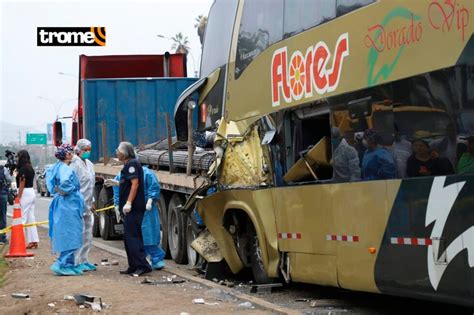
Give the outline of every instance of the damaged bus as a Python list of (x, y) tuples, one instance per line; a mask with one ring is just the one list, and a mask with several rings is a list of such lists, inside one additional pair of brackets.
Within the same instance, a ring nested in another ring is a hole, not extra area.
[(397, 1), (381, 0), (216, 0), (210, 11), (203, 49), (200, 80), (182, 94), (174, 110), (178, 140), (186, 141), (191, 130), (189, 113), (195, 107), (198, 112), (197, 133), (217, 132), (213, 143), (216, 158), (208, 174), (215, 188), (212, 192), (205, 187), (192, 194), (184, 208), (196, 207), (208, 230), (207, 246), (219, 248), (212, 258), (206, 257), (206, 248), (197, 249), (210, 261), (224, 260), (234, 274), (250, 267), (258, 283), (268, 282), (275, 278), (355, 290), (441, 301), (474, 306), (474, 2), (467, 0), (444, 1), (440, 0)]

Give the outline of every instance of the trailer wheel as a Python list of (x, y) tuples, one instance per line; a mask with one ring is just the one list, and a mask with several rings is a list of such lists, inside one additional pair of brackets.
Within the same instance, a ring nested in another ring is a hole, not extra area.
[[(114, 236), (113, 225), (113, 218), (109, 215), (110, 210), (104, 211), (99, 213), (99, 224), (100, 234), (103, 240), (110, 240)], [(111, 204), (110, 199), (109, 193), (107, 192), (107, 188), (103, 187), (100, 192), (98, 202), (98, 207), (101, 208), (107, 207)]]
[(199, 260), (199, 255), (191, 246), (191, 244), (197, 236), (194, 228), (190, 218), (187, 218), (186, 231), (186, 244), (187, 249), (188, 263), (191, 267), (195, 267), (198, 264)]
[[(94, 220), (93, 227), (92, 231), (93, 237), (100, 237), (100, 232), (99, 221), (100, 219), (98, 214), (94, 213)], [(98, 185), (97, 184), (94, 188), (94, 197), (96, 201), (97, 205), (98, 205), (99, 198), (99, 194), (102, 186)]]
[(172, 258), (176, 263), (180, 264), (184, 264), (187, 262), (186, 223), (186, 217), (183, 215), (178, 207), (179, 206), (184, 204), (184, 198), (179, 194), (175, 193), (170, 200), (169, 204), (168, 213), (168, 241), (170, 253)]
[(160, 245), (162, 249), (165, 253), (165, 258), (169, 258), (170, 257), (170, 253), (168, 243), (168, 215), (166, 202), (165, 197), (162, 193), (158, 202), (158, 208), (160, 219)]
[(273, 278), (268, 277), (264, 267), (261, 250), (258, 238), (254, 227), (251, 224), (248, 231), (250, 238), (250, 256), (252, 273), (257, 284), (266, 284), (274, 282)]

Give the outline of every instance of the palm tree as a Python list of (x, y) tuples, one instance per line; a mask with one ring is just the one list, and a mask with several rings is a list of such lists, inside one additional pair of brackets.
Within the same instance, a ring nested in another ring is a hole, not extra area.
[(171, 49), (175, 49), (175, 52), (178, 53), (187, 54), (190, 48), (188, 45), (189, 45), (189, 41), (187, 36), (183, 36), (183, 35), (180, 31), (179, 33), (172, 37), (171, 38), (171, 39), (173, 42)]
[(207, 26), (208, 19), (207, 16), (205, 16), (201, 14), (196, 18), (195, 19), (196, 24), (193, 26), (197, 29), (197, 33), (200, 39), (201, 46), (203, 44), (206, 26)]

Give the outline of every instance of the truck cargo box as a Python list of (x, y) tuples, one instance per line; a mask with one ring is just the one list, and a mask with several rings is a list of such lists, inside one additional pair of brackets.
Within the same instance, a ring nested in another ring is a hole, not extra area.
[[(167, 132), (165, 120), (165, 113), (170, 113), (171, 130), (174, 135), (175, 129), (173, 115), (174, 108), (177, 98), (185, 89), (197, 80), (193, 78), (130, 78), (128, 79), (89, 79), (83, 81), (84, 97), (84, 136), (92, 141), (91, 161), (96, 162), (104, 155), (104, 149), (108, 158), (115, 156), (115, 150), (121, 140), (128, 141), (137, 146), (154, 142), (167, 136)], [(102, 131), (105, 127), (105, 142), (104, 144)]]

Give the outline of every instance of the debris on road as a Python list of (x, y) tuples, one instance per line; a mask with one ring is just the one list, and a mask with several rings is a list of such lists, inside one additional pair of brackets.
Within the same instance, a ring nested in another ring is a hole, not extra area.
[(155, 280), (148, 277), (146, 277), (139, 283), (144, 284), (154, 285), (171, 284), (178, 284), (186, 282), (186, 280), (181, 278), (176, 277), (176, 275), (172, 275), (174, 276), (163, 276), (161, 281)]
[(63, 299), (66, 300), (75, 300), (74, 297), (75, 296), (69, 295), (65, 295)]
[(57, 306), (56, 305), (55, 303), (49, 303), (48, 306), (49, 307), (53, 308)]
[(206, 302), (205, 299), (201, 298), (195, 298), (197, 299), (193, 299), (192, 302), (194, 304), (202, 304), (211, 306), (218, 305), (220, 304), (217, 302)]
[(236, 302), (237, 300), (237, 298), (232, 295), (228, 292), (218, 288), (213, 288), (213, 289), (206, 290), (204, 294), (209, 297), (210, 297), (219, 301), (226, 302)]
[(252, 309), (256, 308), (251, 304), (253, 303), (246, 301), (248, 302), (243, 302), (239, 304), (238, 305), (239, 308), (248, 309)]
[(273, 289), (282, 288), (284, 284), (280, 283), (273, 283), (271, 284), (266, 284), (256, 285), (252, 285), (250, 289), (250, 293), (271, 293)]
[(27, 294), (23, 293), (13, 293), (12, 292), (11, 297), (21, 299), (27, 299), (31, 297)]

